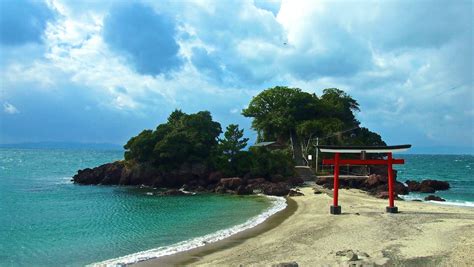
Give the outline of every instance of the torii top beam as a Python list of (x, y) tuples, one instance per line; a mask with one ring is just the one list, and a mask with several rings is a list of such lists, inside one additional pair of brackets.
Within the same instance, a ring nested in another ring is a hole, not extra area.
[(361, 152), (370, 153), (393, 153), (407, 151), (412, 145), (406, 144), (407, 145), (384, 146), (338, 146), (324, 145), (320, 145), (316, 146), (321, 152), (336, 153), (363, 153)]

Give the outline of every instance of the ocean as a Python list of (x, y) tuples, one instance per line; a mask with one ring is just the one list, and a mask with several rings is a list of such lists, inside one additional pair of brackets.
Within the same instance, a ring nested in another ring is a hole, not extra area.
[[(272, 214), (284, 208), (286, 204), (283, 199), (252, 196), (245, 197), (209, 194), (190, 196), (157, 196), (154, 189), (110, 186), (82, 186), (72, 184), (70, 180), (78, 169), (95, 166), (123, 158), (123, 152), (115, 150), (71, 149), (19, 149), (7, 148), (0, 151), (0, 266), (80, 266), (102, 262), (111, 263), (130, 263), (147, 258), (171, 254), (216, 241), (260, 223)], [(452, 186), (450, 190), (435, 193), (448, 201), (444, 204), (474, 207), (474, 155), (396, 155), (406, 161), (405, 165), (396, 165), (399, 181), (411, 180), (434, 179), (449, 181)], [(424, 198), (425, 194), (409, 194), (406, 199)]]
[(208, 194), (189, 196), (156, 196), (156, 189), (108, 186), (84, 186), (72, 184), (71, 179), (78, 169), (95, 166), (123, 158), (123, 151), (114, 150), (70, 149), (0, 149), (0, 266), (81, 266), (106, 261), (128, 263), (147, 258), (170, 254), (224, 238), (236, 232), (252, 227), (286, 206), (284, 199), (258, 196), (233, 196)]
[[(399, 155), (395, 154), (393, 158), (401, 158), (405, 159), (405, 164), (401, 165), (395, 165), (394, 168), (398, 171), (397, 176), (397, 180), (403, 182), (410, 180), (420, 181), (426, 179), (432, 179), (446, 181), (450, 182), (451, 188), (446, 191), (438, 191), (432, 194), (445, 198), (446, 202), (431, 202), (436, 204), (474, 207), (474, 155), (419, 155), (415, 154)], [(405, 200), (422, 199), (431, 194), (411, 193), (407, 196), (402, 196)]]

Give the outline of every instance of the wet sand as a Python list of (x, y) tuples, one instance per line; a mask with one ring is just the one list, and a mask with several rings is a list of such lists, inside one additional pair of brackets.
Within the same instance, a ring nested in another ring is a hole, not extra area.
[(302, 266), (460, 266), (472, 266), (474, 262), (474, 209), (409, 201), (395, 201), (401, 213), (395, 214), (384, 213), (389, 201), (374, 198), (359, 190), (340, 190), (341, 215), (329, 215), (329, 207), (332, 203), (331, 190), (321, 194), (314, 194), (312, 187), (305, 187), (300, 190), (306, 195), (289, 198), (289, 207), (269, 218), (265, 223), (224, 240), (194, 250), (143, 262), (135, 265), (147, 266), (191, 265), (200, 266), (269, 266), (284, 262), (295, 262)]

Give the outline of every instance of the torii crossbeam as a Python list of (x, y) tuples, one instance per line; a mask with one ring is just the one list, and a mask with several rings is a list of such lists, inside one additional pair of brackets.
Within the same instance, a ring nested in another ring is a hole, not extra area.
[[(339, 174), (339, 169), (340, 165), (387, 165), (388, 173), (389, 206), (386, 208), (386, 212), (393, 213), (397, 213), (398, 209), (394, 204), (394, 191), (393, 164), (404, 164), (404, 159), (393, 159), (392, 153), (406, 151), (412, 146), (408, 144), (407, 145), (385, 146), (334, 146), (318, 145), (317, 147), (321, 152), (330, 153), (334, 153), (334, 159), (324, 159), (322, 163), (325, 165), (334, 165), (334, 189), (333, 204), (330, 208), (330, 214), (341, 214), (341, 208), (338, 204)], [(387, 154), (387, 159), (377, 159), (373, 160), (361, 159), (340, 159), (340, 153), (361, 153), (361, 155), (367, 153), (382, 153)]]

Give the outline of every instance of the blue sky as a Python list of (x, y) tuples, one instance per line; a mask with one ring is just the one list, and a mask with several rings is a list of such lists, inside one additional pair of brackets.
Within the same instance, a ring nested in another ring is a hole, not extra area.
[(361, 109), (357, 116), (362, 125), (381, 134), (388, 144), (413, 143), (416, 152), (474, 152), (473, 1), (467, 1), (256, 1), (90, 1), (60, 0), (34, 1), (2, 0), (0, 4), (0, 143), (56, 141), (123, 143), (144, 128), (153, 128), (164, 120), (173, 109), (180, 108), (186, 112), (209, 110), (221, 124), (237, 123), (244, 127), (249, 137), (256, 136), (250, 129), (250, 120), (240, 116), (240, 112), (260, 90), (278, 85), (285, 85), (320, 94), (324, 88), (336, 87), (344, 90), (359, 101)]

